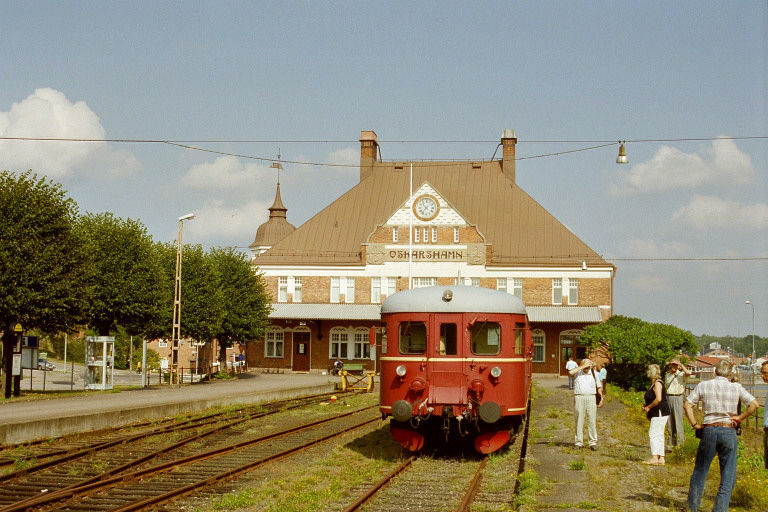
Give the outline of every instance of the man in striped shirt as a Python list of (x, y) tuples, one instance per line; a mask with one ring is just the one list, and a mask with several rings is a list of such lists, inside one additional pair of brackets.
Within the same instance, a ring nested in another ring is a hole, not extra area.
[[(720, 360), (715, 367), (715, 378), (699, 383), (684, 401), (684, 408), (687, 418), (697, 432), (697, 436), (700, 440), (696, 456), (695, 465), (690, 481), (688, 500), (688, 510), (695, 512), (699, 509), (707, 475), (712, 461), (717, 454), (721, 471), (721, 480), (712, 512), (727, 512), (731, 495), (736, 479), (738, 440), (735, 427), (757, 410), (759, 402), (741, 384), (733, 383), (728, 379), (732, 371), (732, 364), (726, 360)], [(702, 402), (703, 419), (701, 424), (697, 422), (694, 407)], [(748, 405), (741, 414), (736, 414), (739, 401)]]

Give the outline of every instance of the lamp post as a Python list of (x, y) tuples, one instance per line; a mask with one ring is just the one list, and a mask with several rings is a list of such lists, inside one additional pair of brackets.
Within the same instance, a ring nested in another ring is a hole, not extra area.
[(180, 336), (181, 310), (181, 286), (182, 264), (182, 250), (183, 246), (182, 241), (183, 221), (195, 218), (194, 213), (190, 213), (179, 218), (178, 243), (177, 249), (176, 266), (174, 301), (172, 343), (170, 384), (179, 384), (178, 367), (178, 356)]
[(756, 359), (755, 342), (755, 336), (754, 331), (755, 333), (754, 316), (754, 304), (753, 304), (748, 300), (744, 302), (752, 307), (752, 346), (753, 344), (752, 351), (752, 363), (753, 365)]

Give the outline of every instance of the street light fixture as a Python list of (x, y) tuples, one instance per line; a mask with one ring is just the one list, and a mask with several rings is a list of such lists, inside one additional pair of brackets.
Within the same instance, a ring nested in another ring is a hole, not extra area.
[(754, 304), (753, 304), (748, 300), (744, 303), (752, 307), (752, 346), (753, 344), (752, 351), (752, 363), (753, 365), (756, 359), (755, 342), (755, 335), (754, 312)]
[(178, 356), (180, 339), (181, 307), (181, 286), (182, 264), (182, 250), (183, 246), (182, 241), (183, 221), (194, 219), (195, 217), (194, 213), (190, 213), (183, 216), (179, 217), (178, 244), (177, 249), (175, 282), (173, 321), (171, 364), (170, 384), (180, 384), (178, 372)]

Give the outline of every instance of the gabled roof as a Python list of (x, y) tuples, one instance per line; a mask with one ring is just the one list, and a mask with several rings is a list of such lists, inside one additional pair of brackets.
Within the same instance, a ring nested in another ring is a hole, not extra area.
[[(413, 162), (413, 187), (427, 182), (484, 235), (494, 251), (486, 266), (517, 266), (521, 265), (546, 266), (581, 265), (583, 260), (590, 267), (613, 267), (555, 218), (503, 173), (499, 161), (479, 162)], [(361, 246), (379, 225), (384, 224), (394, 211), (410, 197), (410, 163), (376, 162), (371, 174), (327, 207), (254, 260), (256, 265), (362, 265)]]

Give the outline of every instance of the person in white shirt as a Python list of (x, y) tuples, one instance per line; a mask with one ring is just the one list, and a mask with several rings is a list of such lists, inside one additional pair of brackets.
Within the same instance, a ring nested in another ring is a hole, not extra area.
[[(575, 442), (575, 448), (579, 449), (583, 448), (583, 433), (585, 418), (587, 423), (588, 437), (588, 443), (591, 450), (597, 450), (597, 435), (596, 418), (597, 408), (604, 405), (604, 397), (601, 384), (594, 371), (595, 365), (589, 358), (582, 360), (582, 364), (569, 371), (569, 375), (574, 378), (574, 412), (576, 425)], [(597, 406), (596, 396), (599, 392), (601, 399)]]
[(683, 445), (685, 439), (684, 428), (684, 409), (683, 404), (685, 388), (685, 382), (687, 378), (692, 373), (677, 359), (672, 359), (669, 364), (669, 368), (665, 375), (664, 383), (665, 383), (668, 404), (670, 409), (670, 414), (668, 426), (669, 430), (669, 443), (670, 447)]
[(568, 373), (569, 383), (569, 389), (572, 390), (574, 381), (573, 376), (570, 374), (571, 370), (572, 370), (578, 367), (578, 365), (574, 360), (573, 356), (571, 356), (566, 363), (565, 368)]

